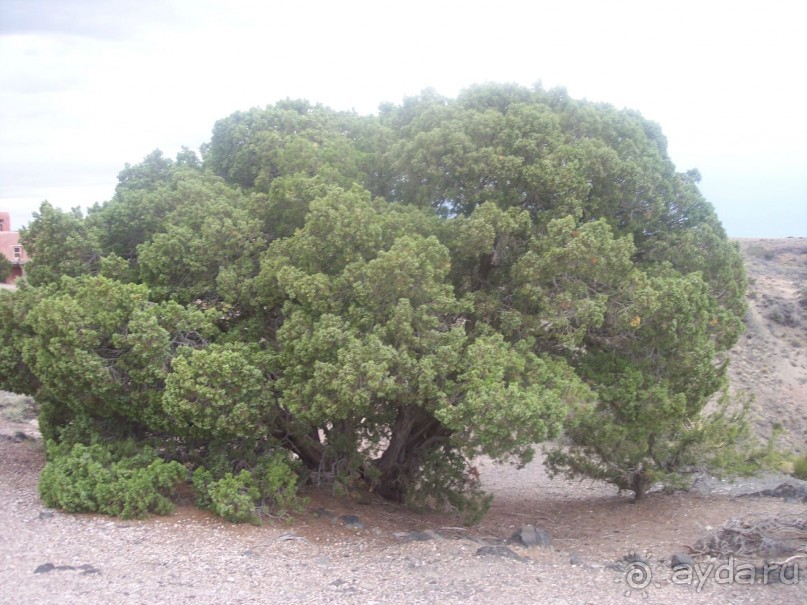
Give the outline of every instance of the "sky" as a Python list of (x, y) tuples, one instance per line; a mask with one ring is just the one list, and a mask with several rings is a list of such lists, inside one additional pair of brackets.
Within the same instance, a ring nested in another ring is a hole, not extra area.
[(86, 207), (112, 198), (119, 171), (158, 148), (171, 158), (184, 146), (194, 149), (209, 140), (214, 123), (236, 111), (269, 105), (286, 98), (303, 98), (338, 109), (370, 114), (383, 102), (399, 103), (429, 87), (450, 98), (474, 83), (498, 82), (565, 87), (571, 96), (633, 109), (661, 125), (671, 158), (680, 172), (696, 167), (703, 177), (700, 186), (731, 237), (807, 237), (807, 3), (802, 0), (609, 0), (385, 1), (161, 0), (0, 0), (0, 210), (11, 212), (14, 229), (27, 224), (44, 199), (61, 208)]

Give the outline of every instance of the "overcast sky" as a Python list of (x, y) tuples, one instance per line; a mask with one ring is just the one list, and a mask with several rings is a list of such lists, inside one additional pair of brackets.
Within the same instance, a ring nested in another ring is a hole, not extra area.
[(214, 122), (238, 110), (267, 105), (290, 96), (369, 114), (385, 101), (397, 103), (429, 86), (450, 97), (471, 84), (491, 81), (566, 87), (571, 96), (635, 109), (663, 126), (672, 160), (680, 171), (698, 167), (702, 175), (701, 191), (714, 205), (729, 235), (737, 237), (807, 236), (807, 4), (804, 0), (722, 1), (487, 0), (452, 2), (410, 0), (406, 2), (315, 0), (305, 2), (182, 0), (0, 0), (0, 210), (10, 211), (16, 228), (28, 222), (43, 199), (65, 209), (110, 199), (124, 163), (136, 163), (156, 147), (172, 158), (183, 144), (195, 150), (209, 138)]

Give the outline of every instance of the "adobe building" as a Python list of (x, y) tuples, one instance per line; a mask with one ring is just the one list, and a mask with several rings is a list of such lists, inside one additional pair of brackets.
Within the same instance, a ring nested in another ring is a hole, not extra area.
[(13, 283), (16, 279), (24, 274), (24, 264), (27, 262), (28, 258), (22, 246), (19, 242), (19, 233), (11, 230), (10, 214), (5, 212), (0, 212), (0, 254), (6, 257), (12, 264), (12, 273), (4, 283), (9, 284)]

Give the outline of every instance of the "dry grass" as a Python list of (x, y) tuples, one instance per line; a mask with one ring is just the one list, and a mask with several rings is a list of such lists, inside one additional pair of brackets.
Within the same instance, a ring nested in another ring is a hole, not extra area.
[(0, 391), (0, 418), (11, 422), (20, 423), (27, 422), (37, 417), (37, 407), (33, 398), (25, 395), (21, 395), (4, 391)]

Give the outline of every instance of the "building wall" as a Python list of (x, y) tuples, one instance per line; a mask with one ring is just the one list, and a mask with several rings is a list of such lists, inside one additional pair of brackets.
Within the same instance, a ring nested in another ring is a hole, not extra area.
[(11, 276), (3, 283), (12, 284), (16, 279), (24, 274), (24, 265), (28, 260), (27, 255), (19, 242), (19, 233), (11, 230), (10, 214), (6, 212), (0, 212), (0, 253), (12, 262), (13, 267)]

